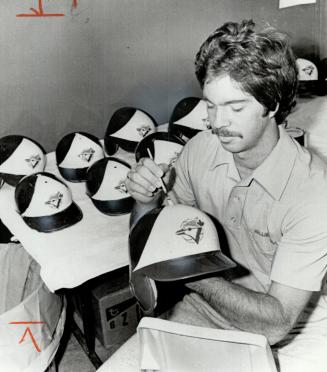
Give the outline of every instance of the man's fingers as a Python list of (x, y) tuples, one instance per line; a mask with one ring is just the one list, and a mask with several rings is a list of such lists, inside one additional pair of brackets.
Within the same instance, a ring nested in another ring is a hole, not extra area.
[(137, 184), (141, 186), (145, 189), (149, 191), (154, 192), (159, 186), (160, 188), (160, 183), (159, 179), (152, 174), (149, 170), (144, 167), (141, 168), (134, 171), (130, 171), (128, 174), (128, 179), (133, 183)]
[(127, 174), (126, 180), (125, 181), (126, 187), (130, 195), (136, 200), (146, 203), (150, 202), (158, 193), (158, 189), (161, 189), (162, 185), (161, 177), (163, 176), (165, 172), (168, 167), (162, 164), (159, 166), (153, 162), (153, 160), (149, 158), (141, 158), (137, 164), (134, 164)]
[[(125, 180), (126, 186), (130, 194), (133, 196), (134, 193), (141, 194), (142, 194), (148, 197), (152, 197), (154, 192), (156, 189), (153, 187), (152, 186), (149, 190), (149, 187), (145, 187), (142, 185), (132, 180), (134, 179), (128, 178)], [(132, 175), (129, 176), (132, 177)]]
[(163, 173), (164, 174), (168, 172), (170, 168), (168, 164), (165, 163), (161, 163), (157, 166), (159, 166)]
[(130, 192), (130, 194), (134, 199), (142, 203), (149, 203), (153, 198), (153, 196), (147, 196), (142, 193), (138, 193), (137, 191), (134, 191)]
[(157, 165), (154, 161), (149, 158), (142, 158), (140, 161), (143, 166), (151, 171), (155, 176), (160, 178), (161, 177), (163, 176), (163, 172), (160, 166)]
[[(150, 184), (156, 188), (159, 188), (161, 184), (160, 178), (163, 174), (162, 169), (157, 165), (149, 158), (142, 158), (139, 162), (134, 169), (133, 177), (133, 181), (142, 185), (147, 188)], [(132, 175), (129, 176), (132, 177)]]

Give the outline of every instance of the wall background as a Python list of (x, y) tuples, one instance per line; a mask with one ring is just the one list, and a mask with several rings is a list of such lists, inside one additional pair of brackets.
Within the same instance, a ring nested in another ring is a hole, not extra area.
[[(47, 151), (54, 150), (59, 140), (67, 133), (79, 130), (88, 132), (102, 138), (110, 118), (116, 109), (125, 106), (138, 107), (150, 113), (159, 124), (167, 122), (174, 106), (182, 98), (193, 95), (201, 95), (193, 70), (193, 58), (199, 47), (210, 32), (228, 20), (239, 21), (245, 18), (252, 18), (260, 27), (268, 22), (291, 36), (295, 52), (300, 57), (312, 59), (327, 57), (327, 48), (325, 40), (327, 8), (324, 0), (317, 0), (317, 4), (304, 5), (278, 10), (278, 0), (56, 0), (2, 0), (0, 6), (0, 137), (9, 134), (24, 134), (40, 142)], [(44, 13), (63, 13), (62, 17), (16, 17), (22, 13), (32, 14), (31, 7), (40, 10), (39, 1), (42, 5)]]

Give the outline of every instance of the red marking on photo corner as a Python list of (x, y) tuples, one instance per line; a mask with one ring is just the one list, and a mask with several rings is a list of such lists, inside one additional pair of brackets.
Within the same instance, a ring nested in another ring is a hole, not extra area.
[[(41, 350), (37, 343), (36, 339), (35, 339), (30, 327), (26, 327), (25, 331), (18, 343), (21, 344), (25, 339), (26, 335), (29, 335), (35, 348), (38, 352), (41, 352)], [(20, 325), (39, 324), (45, 324), (45, 322), (35, 321), (13, 321), (15, 322), (11, 322), (8, 324)]]
[[(30, 9), (32, 13), (26, 13), (16, 14), (16, 17), (61, 17), (66, 15), (62, 13), (45, 13), (43, 9), (43, 5), (42, 1), (44, 0), (38, 0), (38, 9), (32, 8), (30, 8)], [(72, 7), (76, 9), (78, 4), (78, 0), (73, 0), (72, 3)]]

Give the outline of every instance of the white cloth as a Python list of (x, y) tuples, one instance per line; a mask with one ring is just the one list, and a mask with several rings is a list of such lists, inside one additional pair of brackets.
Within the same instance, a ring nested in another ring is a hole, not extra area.
[[(48, 233), (41, 233), (29, 227), (17, 212), (14, 197), (14, 188), (6, 184), (0, 189), (0, 218), (28, 252), (41, 265), (41, 276), (48, 288), (52, 291), (62, 288), (71, 288), (77, 286), (90, 279), (129, 264), (128, 249), (129, 215), (111, 216), (103, 214), (97, 210), (90, 199), (86, 194), (86, 187), (85, 182), (79, 183), (72, 183), (63, 179), (60, 175), (55, 162), (55, 153), (47, 153), (47, 165), (45, 171), (49, 172), (64, 180), (72, 191), (73, 199), (80, 207), (83, 213), (83, 219), (75, 225), (59, 231)], [(122, 159), (131, 164), (135, 161), (133, 154), (120, 149), (114, 156)]]
[(261, 335), (239, 331), (222, 330), (188, 325), (160, 319), (144, 317), (138, 326), (137, 332), (139, 337), (140, 359), (140, 366), (142, 371), (174, 371), (182, 372), (215, 371), (219, 370), (227, 372), (277, 372), (272, 353), (266, 338)]

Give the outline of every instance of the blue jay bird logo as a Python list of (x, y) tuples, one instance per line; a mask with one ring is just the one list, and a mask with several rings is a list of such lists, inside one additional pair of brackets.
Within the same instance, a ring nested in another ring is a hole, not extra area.
[(78, 156), (84, 161), (89, 162), (90, 162), (95, 152), (96, 151), (92, 148), (91, 148), (83, 150)]
[(175, 151), (172, 157), (169, 161), (168, 166), (171, 167), (172, 167), (180, 155), (181, 154), (181, 150), (180, 152)]
[(128, 192), (124, 181), (122, 181), (124, 180), (120, 181), (119, 185), (114, 188), (116, 189), (120, 192), (124, 194), (127, 194)]
[(63, 196), (63, 194), (62, 193), (58, 191), (57, 193), (51, 196), (50, 197), (45, 203), (47, 205), (51, 207), (52, 208), (58, 209), (61, 203)]
[(183, 237), (186, 242), (199, 244), (200, 240), (202, 239), (204, 234), (203, 233), (204, 222), (202, 221), (197, 217), (194, 217), (196, 218), (184, 220), (181, 225), (179, 230), (177, 232), (176, 230), (176, 235), (179, 235)]
[(142, 137), (145, 137), (151, 130), (150, 126), (142, 126), (138, 128), (137, 129), (138, 134)]
[(28, 164), (30, 167), (34, 169), (41, 160), (41, 158), (39, 154), (35, 154), (37, 155), (32, 155), (27, 159), (24, 160), (28, 163)]
[(311, 76), (313, 72), (314, 69), (313, 66), (310, 65), (306, 67), (301, 70), (307, 75)]

